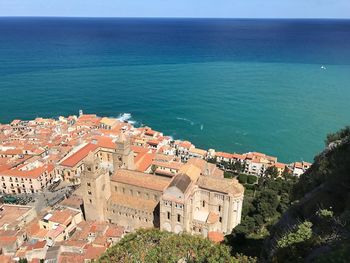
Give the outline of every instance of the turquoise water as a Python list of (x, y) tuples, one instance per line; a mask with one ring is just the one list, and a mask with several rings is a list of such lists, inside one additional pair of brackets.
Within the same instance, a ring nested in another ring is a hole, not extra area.
[[(30, 23), (24, 19), (17, 21), (0, 19), (0, 32), (12, 30), (10, 34), (3, 34), (0, 41), (0, 122), (8, 122), (15, 118), (30, 119), (38, 116), (55, 117), (62, 115), (77, 114), (79, 109), (103, 116), (117, 116), (128, 111), (137, 125), (145, 124), (176, 138), (189, 140), (199, 147), (234, 152), (260, 151), (279, 157), (280, 161), (289, 162), (302, 159), (312, 161), (314, 155), (322, 149), (325, 135), (350, 123), (350, 29), (349, 22), (331, 24), (324, 22), (315, 22), (271, 21), (262, 25), (259, 21), (205, 21), (201, 24), (197, 20), (173, 21), (108, 20), (103, 22), (96, 20), (35, 20)], [(330, 39), (330, 32), (343, 40)], [(307, 33), (311, 31), (319, 32), (313, 36)], [(320, 68), (325, 64), (326, 70)]]

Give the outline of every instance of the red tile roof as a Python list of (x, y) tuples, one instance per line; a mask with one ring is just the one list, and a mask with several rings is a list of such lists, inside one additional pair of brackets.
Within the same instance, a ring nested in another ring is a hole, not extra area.
[(29, 178), (35, 179), (41, 176), (44, 172), (48, 172), (49, 173), (53, 171), (54, 167), (52, 164), (48, 164), (50, 165), (46, 165), (30, 170), (20, 170), (16, 169), (3, 171), (2, 170), (1, 175), (8, 176), (20, 177)]
[(224, 235), (222, 234), (223, 233), (217, 232), (212, 231), (208, 233), (208, 239), (216, 243), (219, 243), (223, 241), (224, 239)]
[(98, 147), (96, 144), (92, 144), (90, 143), (88, 144), (73, 154), (61, 162), (60, 165), (71, 167), (73, 167), (86, 157), (87, 157), (89, 153), (97, 149)]
[(216, 152), (215, 156), (216, 155), (218, 157), (230, 159), (234, 157), (233, 154), (224, 152)]

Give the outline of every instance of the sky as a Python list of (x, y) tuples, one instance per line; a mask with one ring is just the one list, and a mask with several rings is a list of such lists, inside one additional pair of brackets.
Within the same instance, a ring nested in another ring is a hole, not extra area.
[(182, 17), (235, 18), (350, 18), (350, 0), (0, 0), (0, 16), (59, 16), (82, 17)]

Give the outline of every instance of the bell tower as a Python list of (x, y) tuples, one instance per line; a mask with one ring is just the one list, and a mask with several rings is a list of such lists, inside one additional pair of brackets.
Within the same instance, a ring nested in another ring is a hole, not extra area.
[(135, 169), (134, 160), (134, 154), (132, 150), (131, 151), (131, 146), (130, 139), (128, 138), (122, 133), (116, 142), (116, 147), (115, 152), (113, 155), (113, 168), (115, 172), (118, 169), (124, 169), (133, 170)]
[(84, 170), (81, 177), (81, 186), (83, 193), (84, 210), (85, 214), (86, 220), (91, 221), (106, 221), (106, 216), (107, 203), (111, 195), (110, 184), (110, 179), (109, 174), (107, 170), (100, 167), (99, 163), (99, 159), (97, 158), (96, 153), (91, 152), (89, 154), (84, 162)]

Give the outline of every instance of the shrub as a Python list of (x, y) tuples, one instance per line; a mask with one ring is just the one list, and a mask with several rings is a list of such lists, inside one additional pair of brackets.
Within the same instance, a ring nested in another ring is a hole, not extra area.
[(277, 243), (278, 247), (281, 248), (285, 248), (295, 244), (303, 242), (311, 238), (312, 234), (312, 223), (308, 221), (306, 221), (297, 226), (296, 230), (290, 232), (283, 236)]
[(230, 172), (225, 171), (224, 174), (224, 178), (233, 178), (234, 176), (234, 174)]
[(255, 262), (255, 260), (241, 255), (234, 257), (231, 256), (229, 247), (223, 244), (216, 244), (207, 239), (205, 239), (200, 236), (193, 236), (184, 233), (180, 234), (176, 234), (168, 232), (164, 232), (156, 229), (140, 229), (134, 233), (128, 234), (118, 243), (107, 250), (100, 258), (98, 262), (103, 263), (136, 262), (209, 262), (223, 262), (241, 263)]
[(257, 181), (258, 180), (256, 176), (252, 175), (248, 175), (247, 178), (248, 185), (249, 184), (255, 184)]
[(239, 182), (242, 184), (246, 184), (247, 182), (247, 175), (243, 174), (240, 174), (238, 177)]

